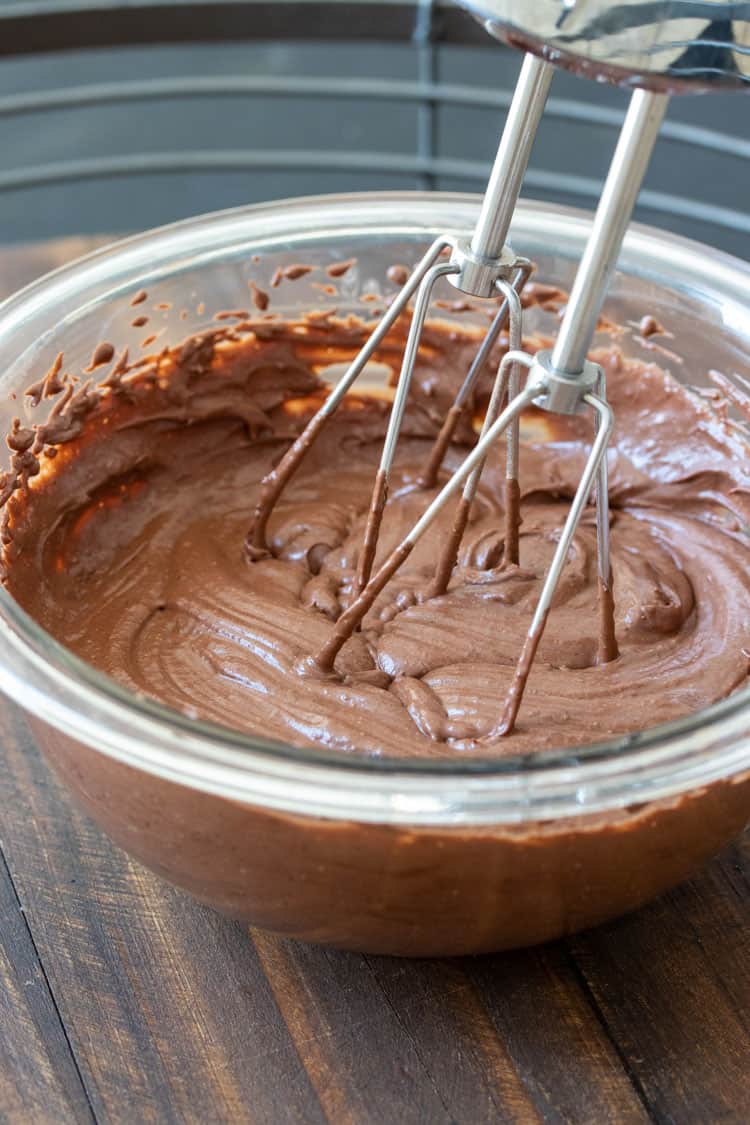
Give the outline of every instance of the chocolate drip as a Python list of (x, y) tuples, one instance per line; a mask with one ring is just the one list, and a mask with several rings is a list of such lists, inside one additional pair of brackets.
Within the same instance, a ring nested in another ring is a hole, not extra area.
[(103, 341), (98, 344), (95, 349), (88, 367), (84, 369), (87, 373), (92, 372), (100, 366), (108, 364), (114, 356), (115, 349), (111, 343)]
[(472, 502), (462, 495), (457, 506), (454, 522), (450, 535), (446, 541), (440, 554), (433, 581), (430, 587), (429, 596), (434, 597), (439, 597), (447, 591), (451, 576), (456, 565), (459, 550), (468, 522)]
[(545, 614), (538, 627), (529, 631), (523, 646), (516, 668), (511, 686), (506, 701), (501, 722), (489, 735), (489, 739), (506, 737), (512, 733), (524, 695), (527, 683), (547, 621), (548, 614)]
[(505, 482), (505, 523), (504, 562), (511, 565), (519, 566), (519, 539), (521, 520), (521, 494), (519, 482), (514, 478), (507, 478)]
[(351, 258), (344, 261), (333, 263), (326, 267), (326, 272), (329, 277), (337, 279), (345, 275), (352, 267), (356, 265), (357, 258)]
[(267, 543), (267, 525), (276, 502), (296, 472), (308, 451), (327, 421), (326, 417), (317, 415), (309, 424), (284, 455), (279, 464), (264, 477), (261, 483), (260, 497), (253, 514), (250, 529), (246, 537), (246, 548), (251, 558), (264, 557), (270, 552)]
[[(392, 552), (349, 608), (340, 617), (329, 639), (313, 659), (313, 663), (320, 671), (327, 673), (333, 670), (336, 657), (345, 643), (351, 638), (378, 597), (413, 550), (413, 543), (405, 541)], [(299, 666), (303, 670), (309, 666), (306, 661)]]
[(380, 469), (377, 473), (371, 499), (369, 511), (364, 533), (357, 573), (357, 590), (362, 591), (369, 581), (376, 553), (379, 533), (383, 514), (388, 499), (388, 478), (384, 470)]
[(425, 468), (418, 478), (419, 485), (426, 490), (436, 487), (439, 472), (448, 449), (452, 441), (458, 424), (464, 413), (464, 407), (454, 403), (447, 413), (438, 435), (432, 446)]
[(619, 655), (619, 651), (616, 638), (615, 619), (615, 605), (611, 577), (608, 585), (599, 577), (598, 581), (597, 594), (599, 625), (599, 638), (598, 659), (600, 663), (607, 663), (616, 659)]

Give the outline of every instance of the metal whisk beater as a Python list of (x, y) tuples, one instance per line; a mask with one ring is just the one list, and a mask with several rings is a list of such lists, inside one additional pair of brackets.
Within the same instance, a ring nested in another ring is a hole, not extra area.
[[(665, 108), (666, 97), (639, 91), (634, 94), (599, 205), (590, 239), (572, 290), (555, 348), (532, 356), (522, 350), (522, 310), (520, 294), (531, 273), (531, 263), (506, 246), (507, 233), (552, 75), (548, 63), (526, 56), (472, 241), (446, 236), (434, 242), (343, 377), (273, 471), (264, 480), (247, 543), (252, 557), (267, 554), (266, 527), (274, 506), (314, 440), (414, 294), (414, 307), (358, 561), (356, 598), (338, 620), (322, 649), (304, 662), (308, 669), (331, 673), (337, 655), (411, 551), (454, 494), (461, 490), (452, 532), (442, 548), (429, 593), (434, 597), (446, 592), (488, 451), (503, 433), (507, 434), (504, 563), (519, 564), (520, 491), (518, 478), (520, 415), (530, 405), (567, 415), (591, 410), (596, 420), (595, 439), (549, 569), (501, 718), (485, 738), (492, 739), (511, 732), (572, 539), (595, 484), (600, 613), (602, 617), (600, 661), (616, 657), (610, 565), (606, 448), (615, 422), (607, 402), (603, 369), (586, 358), (606, 289)], [(508, 325), (509, 348), (499, 366), (478, 442), (381, 567), (372, 574), (380, 527), (387, 500), (390, 475), (422, 333), (435, 283), (442, 277), (473, 297), (504, 298), (445, 420), (420, 478), (424, 487), (432, 486), (453, 432), (500, 331)], [(527, 369), (526, 386), (520, 390), (521, 370)], [(452, 249), (449, 260), (440, 260), (446, 248)]]
[[(638, 88), (633, 94), (554, 348), (532, 355), (523, 351), (521, 292), (533, 267), (506, 244), (509, 227), (553, 75), (549, 63), (528, 54), (524, 61), (472, 240), (446, 234), (434, 241), (343, 377), (272, 472), (264, 479), (247, 542), (251, 558), (267, 554), (266, 531), (272, 509), (318, 434), (413, 298), (413, 311), (358, 560), (356, 597), (334, 626), (323, 647), (301, 663), (301, 670), (332, 673), (337, 655), (423, 535), (453, 496), (461, 491), (452, 531), (441, 550), (428, 595), (438, 596), (447, 590), (487, 454), (496, 441), (506, 434), (504, 564), (519, 563), (520, 490), (518, 482), (520, 414), (531, 405), (563, 416), (591, 412), (595, 423), (591, 449), (553, 555), (501, 714), (483, 740), (494, 740), (512, 731), (571, 543), (592, 493), (595, 498), (600, 629), (599, 660), (606, 663), (617, 657), (609, 548), (607, 448), (614, 426), (603, 369), (587, 358), (604, 298), (667, 105), (667, 94)], [(419, 480), (425, 488), (433, 488), (450, 440), (501, 330), (508, 325), (509, 348), (499, 366), (478, 442), (377, 571), (372, 573), (393, 463), (421, 338), (435, 284), (442, 276), (463, 292), (477, 298), (504, 298), (437, 437)], [(502, 28), (489, 23), (489, 30), (498, 35), (506, 28), (508, 7), (517, 13), (528, 8), (502, 0), (481, 0), (483, 22), (494, 3)], [(642, 83), (665, 89), (667, 70), (651, 70)], [(666, 38), (673, 33), (663, 18), (658, 26)], [(645, 29), (653, 47), (655, 19)], [(571, 8), (546, 0), (545, 16), (552, 7)], [(594, 8), (621, 7), (596, 0)], [(526, 370), (526, 382), (521, 390), (521, 371)], [(706, 64), (712, 78), (717, 67)]]

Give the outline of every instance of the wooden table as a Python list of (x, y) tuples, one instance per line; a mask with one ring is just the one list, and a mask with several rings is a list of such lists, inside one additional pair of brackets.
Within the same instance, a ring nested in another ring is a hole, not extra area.
[[(219, 917), (163, 883), (119, 852), (75, 808), (41, 759), (19, 711), (0, 703), (2, 790), (0, 813), (0, 1122), (32, 1122), (373, 1122), (383, 1125), (502, 1122), (674, 1122), (678, 1124), (750, 1121), (750, 835), (686, 884), (631, 917), (567, 941), (527, 951), (461, 960), (407, 961), (340, 953), (273, 938)], [(69, 242), (0, 256), (0, 282), (6, 289), (83, 247)]]

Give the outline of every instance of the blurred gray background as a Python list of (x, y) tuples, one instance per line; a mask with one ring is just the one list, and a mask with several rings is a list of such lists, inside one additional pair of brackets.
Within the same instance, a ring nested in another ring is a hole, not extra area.
[[(448, 24), (430, 4), (275, 2), (245, 6), (245, 24), (236, 17), (242, 1), (181, 5), (96, 0), (29, 2), (1, 0), (0, 19), (0, 241), (6, 243), (68, 235), (131, 232), (200, 212), (271, 198), (331, 191), (424, 187), (480, 191), (493, 155), (521, 57), (491, 41), (464, 13), (450, 12)], [(673, 98), (637, 217), (750, 258), (750, 102), (745, 95), (719, 95)], [(609, 161), (627, 94), (560, 73), (553, 83), (552, 101), (537, 141), (524, 195), (591, 206)]]

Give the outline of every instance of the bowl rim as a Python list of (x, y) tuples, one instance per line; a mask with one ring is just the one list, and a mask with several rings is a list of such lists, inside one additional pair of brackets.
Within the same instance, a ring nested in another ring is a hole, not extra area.
[[(409, 826), (495, 825), (568, 819), (670, 798), (716, 781), (738, 779), (750, 770), (750, 685), (694, 715), (582, 747), (547, 750), (534, 754), (447, 760), (376, 757), (290, 745), (188, 717), (158, 702), (127, 690), (56, 642), (6, 592), (0, 588), (0, 689), (33, 715), (64, 734), (139, 770), (239, 801), (299, 815)], [(143, 250), (260, 215), (304, 213), (340, 206), (391, 207), (394, 202), (425, 207), (425, 219), (443, 203), (479, 208), (481, 196), (465, 193), (396, 191), (301, 197), (212, 212), (116, 241), (37, 279), (0, 304), (0, 339), (70, 281), (96, 275), (114, 262), (143, 257)], [(627, 274), (647, 246), (669, 249), (673, 273), (700, 256), (704, 282), (729, 289), (750, 308), (750, 265), (692, 240), (640, 224), (631, 225), (621, 259)], [(516, 215), (545, 215), (578, 230), (591, 227), (591, 212), (523, 199)], [(424, 224), (425, 233), (433, 229), (434, 220)], [(130, 287), (146, 282), (130, 279)]]

